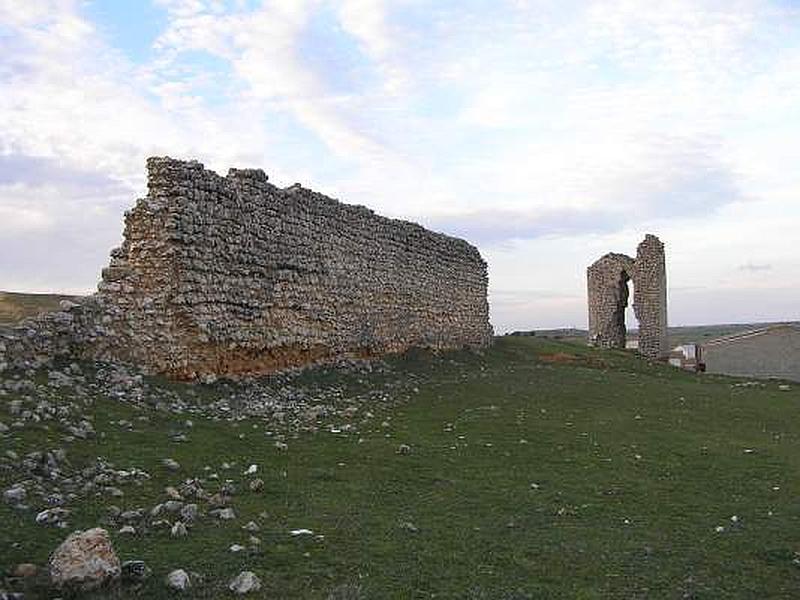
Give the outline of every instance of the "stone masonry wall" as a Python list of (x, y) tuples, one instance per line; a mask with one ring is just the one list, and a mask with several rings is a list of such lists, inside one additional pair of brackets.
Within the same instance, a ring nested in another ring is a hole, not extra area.
[(634, 260), (622, 254), (610, 253), (605, 255), (587, 269), (587, 276), (589, 309), (589, 323), (590, 339), (596, 345), (603, 347), (625, 348), (626, 339), (625, 308), (628, 304), (628, 282), (634, 273)]
[(92, 302), (94, 319), (66, 336), (83, 356), (142, 365), (151, 371), (186, 379), (216, 375), (256, 374), (345, 356), (372, 357), (418, 347), (441, 349), (488, 346), (492, 333), (488, 320), (487, 267), (477, 250), (465, 241), (429, 231), (412, 223), (384, 218), (363, 207), (344, 204), (297, 185), (282, 190), (270, 184), (262, 170), (230, 170), (226, 178), (204, 169), (200, 163), (153, 157), (148, 160), (148, 194), (126, 215), (124, 243), (114, 251)]
[(666, 272), (664, 246), (656, 236), (648, 234), (638, 247), (636, 259), (620, 254), (607, 254), (587, 268), (588, 303), (589, 311), (589, 343), (600, 347), (625, 348), (626, 338), (625, 309), (628, 303), (628, 281), (632, 280), (634, 288), (634, 311), (639, 323), (639, 353), (654, 360), (668, 354), (667, 321)]
[(634, 311), (639, 324), (639, 352), (644, 356), (651, 358), (660, 358), (667, 355), (670, 349), (667, 334), (667, 290), (664, 245), (656, 236), (648, 234), (638, 246), (633, 279), (634, 285)]

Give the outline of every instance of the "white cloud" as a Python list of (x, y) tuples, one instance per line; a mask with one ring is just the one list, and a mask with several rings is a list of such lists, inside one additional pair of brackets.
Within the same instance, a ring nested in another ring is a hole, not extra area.
[(44, 211), (26, 206), (24, 201), (20, 202), (13, 199), (15, 190), (0, 187), (0, 192), (4, 197), (4, 203), (0, 208), (0, 234), (8, 235), (20, 233), (27, 233), (42, 234), (53, 228), (54, 220)]
[(384, 60), (392, 48), (391, 35), (386, 18), (386, 2), (382, 0), (340, 0), (338, 15), (343, 28), (359, 40), (367, 54), (375, 60), (380, 61)]
[[(71, 257), (79, 267), (47, 268), (45, 254), (30, 254), (26, 268), (0, 272), (0, 287), (43, 287), (43, 276), (71, 291), (94, 281), (121, 223), (121, 212), (143, 189), (145, 155), (160, 154), (199, 158), (211, 167), (262, 166), (278, 184), (299, 181), (342, 199), (467, 235), (479, 244), (490, 263), (494, 320), (498, 329), (585, 323), (584, 267), (607, 250), (632, 251), (646, 229), (667, 241), (674, 318), (693, 321), (759, 313), (776, 315), (800, 294), (800, 268), (789, 242), (800, 227), (796, 107), (800, 97), (800, 13), (792, 7), (759, 0), (647, 3), (631, 0), (507, 2), (483, 14), (477, 5), (417, 0), (269, 0), (261, 4), (207, 0), (157, 0), (167, 19), (146, 63), (133, 63), (100, 23), (88, 20), (82, 3), (65, 0), (15, 2), (0, 0), (4, 47), (0, 62), (0, 213), (5, 253), (33, 242), (42, 231), (59, 234), (50, 239), (81, 249)], [(727, 316), (697, 306), (711, 291), (731, 295)], [(327, 49), (309, 34), (320, 17), (335, 19)], [(347, 51), (351, 72), (330, 72), (341, 64), (323, 62), (322, 51)], [(752, 307), (753, 289), (777, 299), (767, 311)], [(741, 265), (767, 265), (770, 269), (739, 269)], [(85, 212), (92, 217), (84, 224), (74, 216)], [(89, 228), (112, 233), (93, 238)]]

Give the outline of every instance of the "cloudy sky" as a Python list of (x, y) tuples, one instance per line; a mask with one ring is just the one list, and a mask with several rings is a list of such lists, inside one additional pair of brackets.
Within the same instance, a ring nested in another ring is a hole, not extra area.
[(489, 264), (492, 319), (497, 331), (531, 327), (586, 326), (585, 267), (608, 250), (632, 254), (646, 232), (656, 233), (667, 245), (671, 323), (684, 324), (800, 319), (800, 2), (783, 1), (519, 0), (109, 0), (0, 0), (0, 290), (91, 292), (110, 249), (121, 241), (122, 215), (145, 192), (144, 159), (151, 154), (196, 159), (224, 174), (230, 166), (263, 168), (277, 185), (302, 184), (337, 198), (466, 238), (478, 246)]

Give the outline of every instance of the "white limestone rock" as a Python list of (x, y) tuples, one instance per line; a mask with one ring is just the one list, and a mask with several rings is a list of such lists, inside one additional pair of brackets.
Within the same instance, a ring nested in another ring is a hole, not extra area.
[(243, 595), (259, 591), (261, 588), (261, 582), (257, 575), (251, 571), (243, 571), (232, 580), (229, 585), (229, 589), (234, 593), (238, 595)]
[(177, 591), (184, 591), (191, 587), (191, 581), (187, 572), (182, 569), (176, 569), (169, 573), (166, 578), (166, 585), (170, 588)]
[(95, 589), (118, 578), (121, 573), (121, 564), (113, 548), (108, 532), (100, 527), (83, 531), (77, 531), (70, 535), (53, 553), (49, 562), (51, 582), (56, 588), (73, 588), (83, 591)]

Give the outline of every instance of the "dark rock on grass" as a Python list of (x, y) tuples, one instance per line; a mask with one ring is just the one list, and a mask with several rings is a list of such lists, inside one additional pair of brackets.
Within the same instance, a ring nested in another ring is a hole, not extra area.
[(132, 584), (141, 583), (150, 577), (151, 571), (143, 560), (129, 560), (122, 563), (121, 568), (121, 575), (124, 583)]
[(36, 515), (36, 522), (41, 525), (50, 525), (58, 527), (66, 527), (66, 519), (70, 512), (69, 510), (61, 508), (53, 508), (51, 509), (43, 510)]
[(198, 518), (199, 514), (199, 508), (197, 504), (191, 503), (193, 504), (187, 504), (180, 510), (180, 514), (181, 518), (184, 522), (193, 522)]
[(214, 509), (209, 512), (209, 516), (210, 515), (217, 518), (221, 520), (232, 520), (236, 518), (236, 514), (232, 508), (217, 508), (219, 509)]

